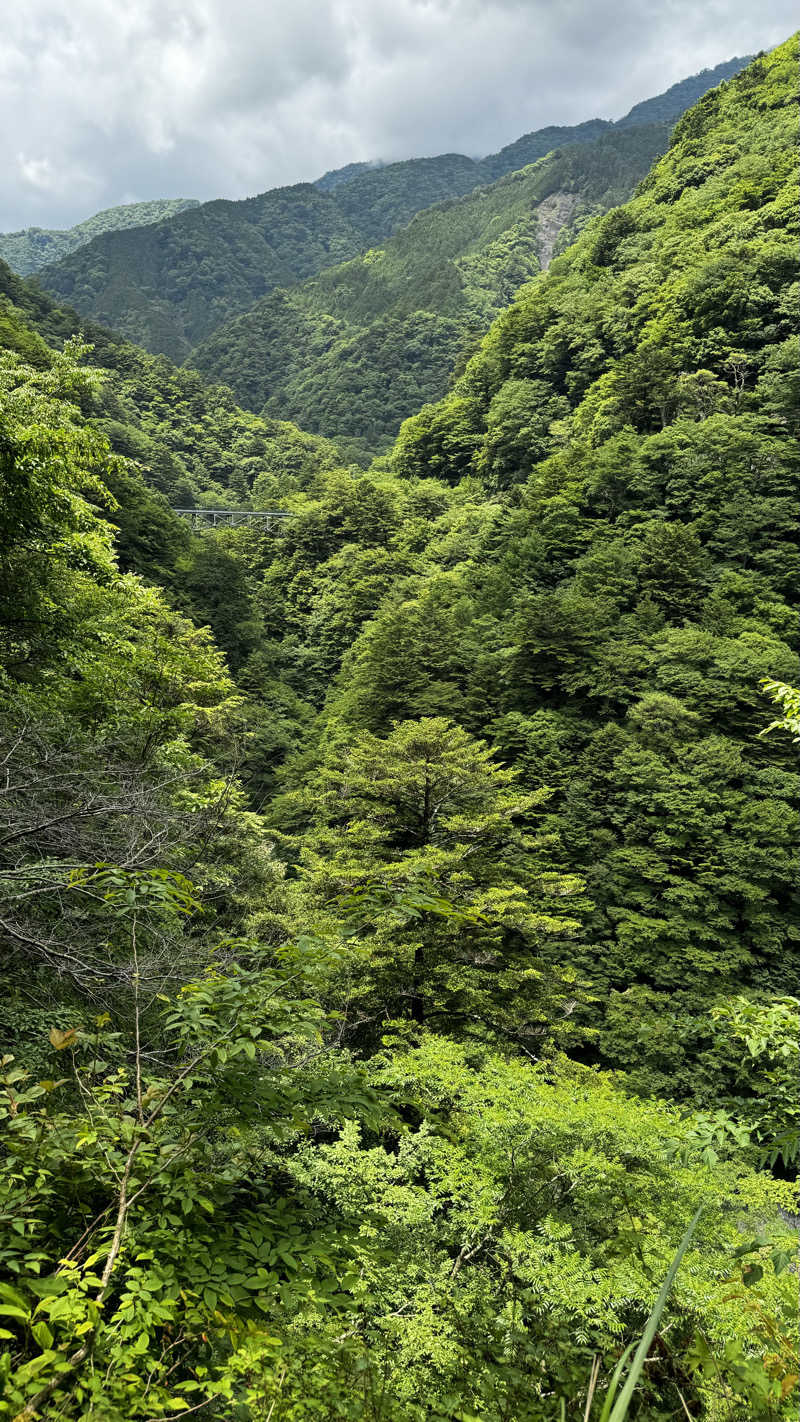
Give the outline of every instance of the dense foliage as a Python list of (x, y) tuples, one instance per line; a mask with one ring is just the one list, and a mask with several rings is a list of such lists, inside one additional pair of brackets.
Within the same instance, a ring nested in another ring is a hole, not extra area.
[(674, 122), (680, 115), (700, 101), (708, 90), (733, 77), (753, 61), (754, 55), (737, 57), (696, 74), (671, 86), (664, 93), (636, 104), (617, 124), (622, 127), (643, 123)]
[(169, 590), (177, 606), (211, 628), (234, 668), (253, 644), (256, 629), (250, 616), (245, 577), (241, 565), (224, 552), (191, 535), (187, 523), (169, 507), (249, 507), (254, 486), (267, 507), (294, 488), (302, 488), (323, 469), (335, 466), (339, 458), (333, 447), (285, 422), (260, 419), (238, 408), (229, 389), (205, 385), (198, 375), (172, 366), (165, 358), (153, 357), (62, 308), (0, 263), (0, 336), (4, 349), (43, 373), (54, 366), (54, 350), (83, 330), (93, 343), (82, 350), (82, 359), (103, 375), (81, 391), (80, 411), (106, 437), (115, 453), (126, 457), (111, 464), (103, 477), (117, 502), (106, 513), (118, 529), (117, 552), (123, 570), (134, 570)]
[(315, 186), (322, 191), (329, 191), (349, 181), (358, 175), (365, 172), (374, 167), (384, 166), (380, 160), (371, 161), (363, 161), (350, 163), (341, 168), (328, 171), (315, 181)]
[(667, 146), (670, 128), (664, 125), (609, 132), (592, 143), (571, 145), (467, 197), (427, 209), (384, 245), (292, 289), (273, 292), (233, 322), (223, 326), (189, 356), (190, 363), (211, 378), (225, 380), (246, 407), (293, 420), (334, 440), (344, 453), (364, 463), (387, 447), (405, 418), (424, 404), (445, 395), (451, 375), (525, 283), (546, 267), (555, 247), (591, 217), (623, 202)]
[(337, 451), (324, 440), (309, 435), (284, 420), (256, 418), (238, 407), (229, 389), (204, 382), (195, 373), (172, 365), (166, 358), (149, 356), (140, 348), (56, 304), (40, 290), (17, 277), (0, 262), (0, 316), (3, 345), (40, 368), (50, 364), (52, 351), (79, 334), (91, 343), (85, 357), (96, 368), (110, 372), (114, 380), (99, 385), (84, 401), (85, 414), (91, 412), (115, 450), (140, 466), (149, 487), (161, 491), (175, 504), (234, 507), (241, 503), (249, 507), (251, 487), (256, 479), (280, 475), (284, 489), (303, 484), (313, 473), (339, 462)]
[[(675, 1422), (786, 1422), (796, 1414), (798, 1368), (791, 1212), (798, 1156), (795, 898), (798, 698), (794, 521), (797, 491), (795, 38), (709, 96), (680, 123), (672, 146), (631, 202), (596, 220), (498, 320), (450, 394), (406, 423), (391, 456), (368, 472), (336, 467), (322, 441), (240, 412), (227, 392), (95, 331), (93, 353), (72, 338), (77, 319), (4, 270), (0, 334), (0, 931), (4, 951), (0, 1119), (0, 1415), (16, 1422), (147, 1422), (188, 1415), (245, 1422)], [(242, 526), (153, 555), (171, 525), (155, 468), (124, 441), (174, 451), (197, 484), (205, 447), (233, 490), (293, 512), (280, 534)], [(212, 604), (220, 646), (185, 613)]]
[[(710, 95), (679, 126), (672, 148), (630, 204), (598, 222), (497, 324), (450, 397), (406, 424), (393, 454), (394, 469), (404, 477), (479, 478), (498, 491), (502, 510), (455, 565), (397, 589), (350, 651), (330, 713), (382, 733), (421, 686), (427, 714), (445, 713), (492, 739), (504, 756), (555, 791), (542, 825), (552, 844), (552, 867), (586, 876), (586, 945), (571, 952), (605, 998), (602, 1053), (661, 1091), (702, 1048), (696, 1008), (728, 982), (791, 992), (794, 884), (796, 774), (792, 756), (758, 739), (761, 676), (794, 681), (796, 658), (797, 353), (796, 348), (797, 219), (793, 52), (783, 48)], [(585, 1014), (588, 1040), (597, 1037), (597, 1008)], [(637, 1026), (623, 1025), (634, 1002)]]
[(156, 227), (104, 235), (41, 273), (42, 283), (52, 294), (152, 350), (178, 360), (225, 319), (247, 307), (275, 286), (290, 284), (358, 253), (362, 237), (334, 200), (311, 185), (303, 184), (240, 201), (215, 200), (181, 214)]
[[(302, 184), (270, 191), (240, 202), (212, 201), (156, 227), (104, 235), (42, 272), (42, 281), (51, 293), (152, 351), (180, 360), (224, 322), (250, 307), (272, 289), (292, 285), (355, 256), (389, 237), (421, 210), (449, 198), (454, 198), (540, 158), (553, 148), (599, 136), (610, 124), (597, 121), (572, 128), (546, 129), (528, 136), (484, 161), (451, 154), (350, 171), (344, 183)], [(700, 76), (701, 92), (718, 82), (716, 70)], [(628, 115), (629, 122), (651, 123), (646, 111), (639, 117)], [(668, 116), (674, 121), (682, 109), (672, 105)]]
[(102, 211), (66, 230), (48, 230), (34, 227), (14, 232), (0, 234), (0, 258), (21, 275), (29, 275), (45, 265), (58, 261), (96, 237), (108, 232), (149, 225), (170, 217), (184, 210), (199, 205), (194, 199), (157, 199), (143, 202), (125, 204)]

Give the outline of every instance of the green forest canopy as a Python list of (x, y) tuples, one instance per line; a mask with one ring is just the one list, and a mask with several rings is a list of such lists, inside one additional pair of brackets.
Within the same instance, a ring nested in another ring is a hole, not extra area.
[[(280, 468), (280, 442), (313, 458), (313, 438), (242, 414), (228, 395), (119, 343), (105, 346), (106, 393), (75, 343), (54, 354), (75, 319), (6, 273), (0, 373), (0, 620), (5, 776), (0, 843), (0, 918), (9, 960), (3, 994), (2, 1282), (1, 1406), (11, 1418), (155, 1419), (205, 1405), (209, 1417), (533, 1422), (601, 1416), (615, 1368), (641, 1333), (685, 1228), (703, 1205), (627, 1415), (651, 1422), (683, 1415), (748, 1422), (795, 1416), (797, 1381), (791, 1210), (798, 1152), (795, 917), (797, 758), (758, 681), (769, 677), (788, 718), (795, 708), (797, 452), (795, 38), (701, 101), (631, 203), (595, 221), (498, 320), (450, 394), (406, 423), (389, 459), (372, 470)], [(158, 506), (148, 467), (112, 451), (102, 430), (112, 400), (155, 449), (181, 435), (191, 465), (219, 408), (254, 433), (251, 498), (283, 498), (294, 518), (277, 540), (249, 527), (206, 538), (162, 589), (136, 572), (139, 540)], [(192, 567), (195, 586), (235, 588), (228, 660), (181, 610)], [(128, 517), (130, 571), (117, 567), (112, 520)]]
[(158, 199), (124, 204), (102, 211), (66, 230), (51, 230), (34, 227), (14, 232), (0, 234), (0, 258), (20, 275), (29, 275), (46, 265), (57, 261), (97, 237), (107, 232), (153, 224), (199, 204), (193, 199)]

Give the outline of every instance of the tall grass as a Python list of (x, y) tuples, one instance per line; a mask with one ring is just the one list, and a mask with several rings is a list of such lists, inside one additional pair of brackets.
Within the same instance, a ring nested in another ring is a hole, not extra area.
[[(628, 1415), (632, 1400), (654, 1338), (672, 1285), (685, 1253), (691, 1242), (704, 1207), (700, 1205), (685, 1232), (671, 1263), (638, 1345), (631, 1344), (620, 1359), (612, 1376), (602, 1409), (596, 1422), (624, 1422)], [(590, 1380), (584, 1422), (590, 1422), (592, 1401), (599, 1369), (595, 1366)], [(626, 1365), (635, 1346), (635, 1351), (621, 1391), (617, 1394)], [(566, 1417), (565, 1405), (562, 1401), (561, 1417), (564, 1422)]]

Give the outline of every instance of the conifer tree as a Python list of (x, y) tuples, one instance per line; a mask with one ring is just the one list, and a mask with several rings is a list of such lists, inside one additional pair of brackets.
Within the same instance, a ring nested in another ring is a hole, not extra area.
[(450, 1031), (510, 1034), (522, 1040), (539, 1040), (550, 1012), (564, 1017), (552, 999), (559, 972), (543, 974), (538, 951), (545, 938), (570, 936), (579, 925), (564, 915), (560, 899), (580, 890), (579, 880), (545, 873), (534, 821), (550, 794), (545, 788), (526, 793), (519, 785), (517, 772), (497, 764), (489, 747), (443, 717), (400, 722), (382, 739), (367, 732), (332, 750), (316, 788), (317, 825), (306, 839), (302, 855), (311, 903), (348, 906), (359, 931), (352, 969), (355, 992), (362, 1012), (379, 1017), (405, 1017)]

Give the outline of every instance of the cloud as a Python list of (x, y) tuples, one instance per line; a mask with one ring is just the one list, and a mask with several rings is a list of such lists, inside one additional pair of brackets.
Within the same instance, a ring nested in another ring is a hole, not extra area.
[(64, 226), (122, 200), (162, 196), (241, 197), (278, 185), (313, 179), (328, 168), (366, 157), (390, 159), (449, 151), (484, 154), (541, 125), (620, 116), (635, 102), (708, 65), (774, 44), (792, 32), (797, 17), (791, 0), (774, 0), (767, 17), (742, 0), (660, 0), (377, 0), (126, 0), (125, 6), (94, 0), (30, 0), (7, 9), (0, 43), (0, 124), (8, 157), (0, 175), (0, 231), (29, 225)]

